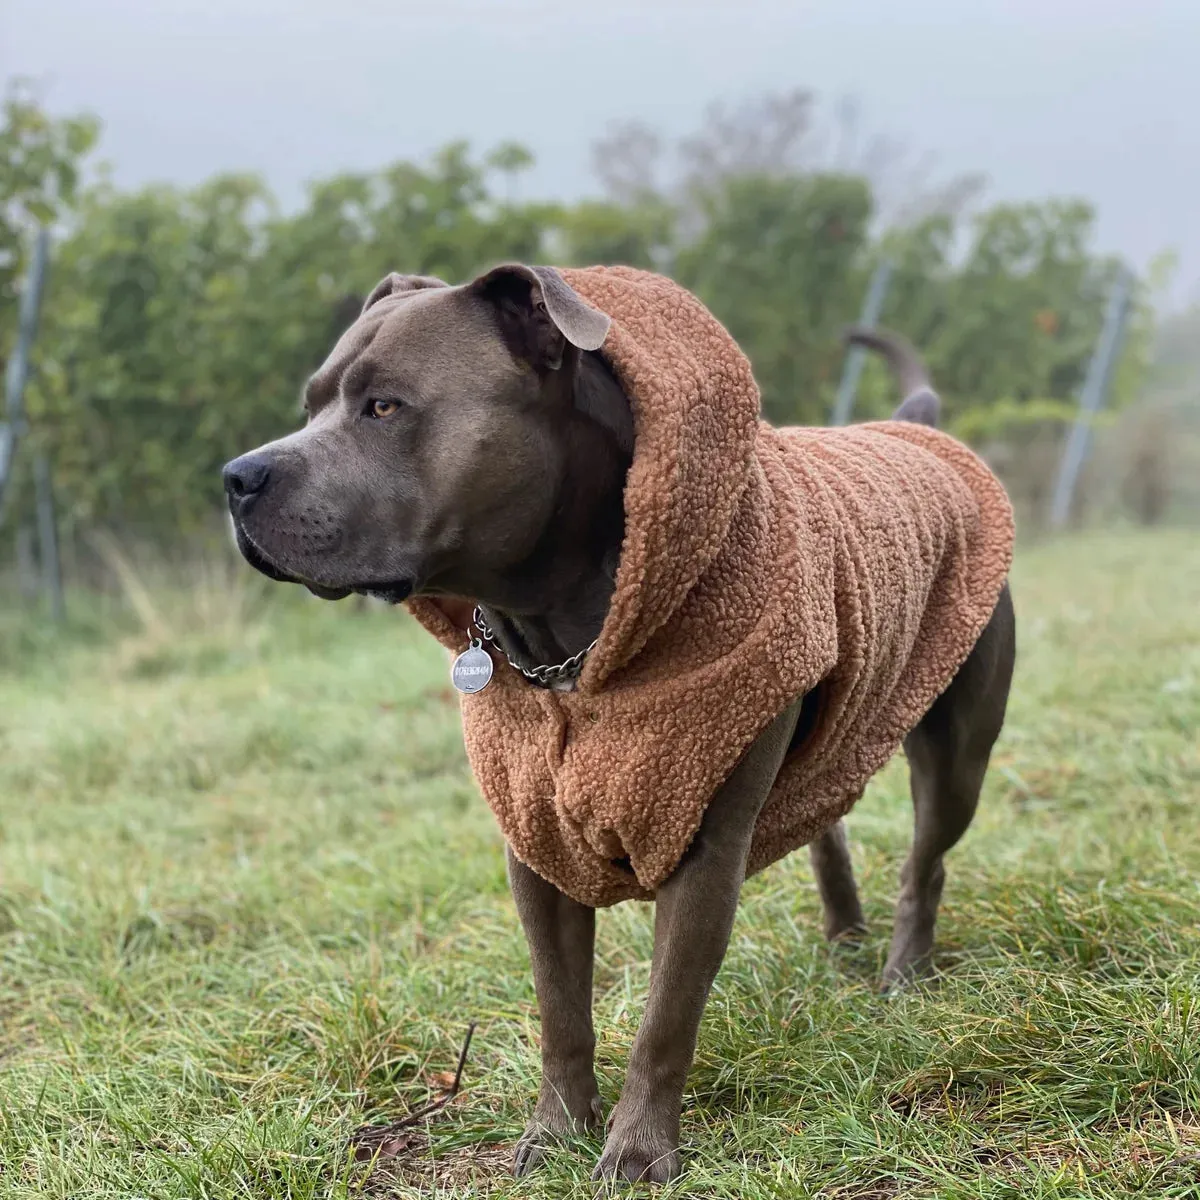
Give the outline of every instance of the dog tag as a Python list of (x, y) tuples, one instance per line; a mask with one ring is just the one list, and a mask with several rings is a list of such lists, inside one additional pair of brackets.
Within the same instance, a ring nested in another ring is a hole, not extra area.
[(452, 685), (460, 692), (466, 694), (478, 693), (486, 687), (492, 678), (493, 670), (493, 662), (489, 654), (484, 650), (480, 639), (473, 639), (468, 649), (461, 653), (453, 662), (451, 672)]

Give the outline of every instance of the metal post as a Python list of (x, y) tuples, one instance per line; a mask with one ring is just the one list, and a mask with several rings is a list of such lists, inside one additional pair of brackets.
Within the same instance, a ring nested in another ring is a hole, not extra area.
[(1086, 460), (1090, 445), (1091, 430), (1094, 417), (1106, 400), (1121, 352), (1131, 307), (1133, 288), (1133, 275), (1123, 266), (1113, 284), (1101, 333), (1097, 343), (1081, 390), (1078, 411), (1063, 451), (1052, 499), (1049, 522), (1051, 529), (1062, 529), (1069, 519), (1080, 472)]
[(18, 334), (13, 352), (7, 363), (5, 383), (6, 420), (0, 423), (0, 515), (2, 515), (8, 486), (11, 479), (17, 443), (25, 431), (23, 396), (29, 372), (30, 355), (36, 331), (41, 298), (49, 257), (49, 232), (44, 228), (39, 228), (34, 243), (33, 254), (20, 301)]
[[(857, 388), (865, 357), (865, 351), (862, 346), (852, 345), (847, 352), (832, 416), (832, 424), (838, 426), (847, 424), (851, 417)], [(874, 327), (878, 321), (891, 276), (892, 268), (890, 261), (883, 259), (879, 263), (872, 276), (861, 314), (859, 324), (868, 328)]]
[(50, 463), (46, 454), (38, 453), (33, 462), (39, 547), (43, 587), (48, 596), (53, 619), (60, 624), (65, 618), (65, 607)]

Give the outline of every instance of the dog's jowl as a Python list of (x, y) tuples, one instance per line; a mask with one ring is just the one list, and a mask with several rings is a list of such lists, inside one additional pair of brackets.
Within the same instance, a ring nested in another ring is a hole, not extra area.
[(1004, 714), (1014, 655), (1014, 622), (1006, 582), (1013, 544), (1012, 511), (1000, 483), (971, 451), (934, 427), (938, 402), (915, 351), (889, 334), (854, 334), (889, 359), (907, 395), (894, 420), (840, 429), (775, 429), (762, 421), (751, 367), (725, 330), (695, 298), (666, 278), (618, 267), (571, 271), (507, 265), (456, 288), (425, 277), (388, 275), (308, 385), (306, 428), (230, 462), (224, 475), (239, 545), (255, 568), (333, 599), (360, 591), (403, 603), (454, 655), (469, 762), (506, 839), (513, 897), (528, 939), (542, 1023), (543, 1084), (513, 1169), (531, 1171), (554, 1135), (604, 1120), (593, 1067), (592, 974), (595, 909), (629, 899), (657, 904), (651, 988), (596, 1177), (661, 1182), (679, 1173), (679, 1109), (706, 998), (725, 952), (744, 878), (808, 844), (832, 938), (863, 925), (841, 818), (901, 744), (910, 766), (915, 822), (883, 984), (894, 988), (927, 965), (944, 877), (942, 859), (969, 825)]

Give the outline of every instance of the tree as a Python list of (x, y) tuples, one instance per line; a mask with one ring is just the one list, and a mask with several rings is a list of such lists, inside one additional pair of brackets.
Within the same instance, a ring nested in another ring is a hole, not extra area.
[(94, 145), (98, 134), (98, 123), (88, 115), (57, 119), (47, 116), (29, 82), (17, 80), (10, 84), (0, 108), (0, 367), (5, 359), (16, 318), (16, 303), (33, 231), (38, 224), (51, 225), (74, 202), (82, 162)]
[(624, 205), (601, 201), (585, 201), (557, 213), (553, 237), (557, 243), (555, 260), (574, 265), (605, 265), (622, 264), (646, 269), (669, 270), (674, 246), (676, 214), (672, 207), (651, 197), (638, 204)]
[(710, 306), (750, 357), (769, 418), (784, 423), (824, 423), (842, 354), (838, 332), (855, 314), (863, 285), (862, 262), (871, 214), (870, 192), (862, 179), (833, 175), (771, 177), (749, 175), (725, 177), (700, 194), (705, 226), (701, 235), (679, 252), (675, 274)]
[(535, 205), (495, 207), (485, 187), (486, 168), (457, 143), (442, 150), (427, 166), (401, 161), (375, 174), (347, 174), (313, 184), (306, 207), (294, 215), (282, 216), (262, 181), (252, 176), (221, 176), (190, 192), (159, 186), (124, 195), (104, 185), (85, 194), (75, 229), (60, 248), (51, 285), (39, 380), (29, 399), (36, 436), (55, 449), (60, 487), (76, 520), (103, 520), (152, 536), (196, 534), (210, 522), (220, 503), (219, 469), (224, 460), (298, 423), (300, 389), (380, 277), (394, 269), (462, 280), (498, 259), (537, 259), (555, 209)]
[(506, 196), (508, 204), (513, 205), (516, 200), (516, 186), (519, 176), (534, 166), (534, 156), (525, 146), (517, 142), (509, 141), (500, 144), (487, 155), (485, 160), (487, 167), (502, 174), (506, 180)]
[(626, 122), (613, 125), (604, 136), (593, 142), (591, 157), (593, 170), (607, 197), (618, 206), (627, 207), (661, 195), (660, 173), (665, 149), (665, 142), (654, 130), (639, 122)]
[[(360, 309), (361, 297), (389, 270), (436, 275), (454, 284), (502, 260), (630, 264), (670, 273), (706, 301), (751, 358), (769, 418), (782, 423), (826, 421), (844, 359), (839, 330), (857, 316), (870, 274), (884, 254), (895, 268), (882, 320), (912, 337), (932, 369), (952, 429), (980, 445), (1012, 447), (1022, 468), (1033, 441), (1050, 445), (1070, 414), (1098, 331), (1116, 264), (1092, 252), (1093, 215), (1086, 203), (1061, 201), (990, 207), (967, 219), (962, 206), (945, 199), (880, 232), (876, 186), (859, 166), (865, 156), (853, 108), (843, 109), (833, 148), (815, 118), (811, 96), (798, 92), (714, 114), (681, 153), (684, 167), (671, 182), (666, 142), (638, 126), (614, 131), (601, 147), (608, 197), (566, 205), (517, 200), (514, 181), (533, 161), (524, 148), (509, 142), (480, 157), (456, 142), (429, 158), (316, 181), (297, 212), (283, 213), (262, 180), (248, 175), (221, 175), (194, 189), (152, 187), (126, 193), (104, 183), (79, 191), (74, 176), (92, 126), (53, 125), (23, 109), (8, 109), (8, 215), (18, 225), (56, 198), (67, 236), (58, 242), (28, 404), (35, 442), (53, 453), (64, 510), (76, 521), (110, 523), (167, 542), (201, 533), (220, 510), (221, 463), (299, 423), (302, 384)], [(1152, 308), (1142, 296), (1117, 385), (1121, 401), (1138, 394), (1153, 333)], [(894, 382), (870, 359), (855, 417), (883, 415), (895, 405)]]

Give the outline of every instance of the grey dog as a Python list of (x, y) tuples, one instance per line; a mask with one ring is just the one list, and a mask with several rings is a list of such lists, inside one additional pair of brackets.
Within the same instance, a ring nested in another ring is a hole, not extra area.
[[(559, 662), (596, 639), (608, 609), (623, 532), (623, 487), (635, 444), (630, 401), (596, 351), (591, 311), (550, 268), (508, 267), (453, 288), (436, 279), (392, 275), (383, 280), (307, 386), (305, 427), (228, 463), (223, 476), (239, 546), (250, 564), (274, 579), (299, 583), (329, 600), (357, 592), (399, 602), (412, 595), (467, 598), (495, 614), (496, 634), (512, 658), (525, 665)], [(708, 805), (699, 834), (657, 895), (652, 985), (595, 1177), (620, 1181), (665, 1181), (677, 1175), (681, 1100), (707, 995), (727, 948), (755, 821), (797, 729), (803, 696), (765, 729)], [(894, 987), (928, 962), (944, 879), (943, 856), (960, 839), (973, 817), (992, 746), (1003, 724), (1015, 653), (1014, 615), (1006, 586), (989, 622), (952, 682), (904, 741), (915, 813), (915, 837), (903, 873), (883, 985)], [(595, 911), (567, 897), (508, 852), (511, 889), (527, 937), (542, 1024), (542, 1082), (535, 1112), (516, 1150), (514, 1170), (522, 1175), (536, 1165), (554, 1134), (603, 1123), (593, 1062), (592, 985)], [(863, 919), (840, 822), (809, 847), (831, 939), (862, 929)], [(908, 344), (890, 335), (854, 334), (886, 357), (909, 396), (894, 417), (933, 424), (937, 405), (921, 362)]]

